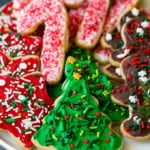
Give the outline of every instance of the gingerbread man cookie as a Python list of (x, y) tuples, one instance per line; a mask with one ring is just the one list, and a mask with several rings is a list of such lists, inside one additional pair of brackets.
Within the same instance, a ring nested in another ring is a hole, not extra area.
[(122, 75), (125, 81), (125, 83), (118, 87), (115, 87), (113, 91), (112, 92), (112, 96), (111, 96), (114, 101), (122, 105), (128, 106), (130, 109), (130, 117), (124, 121), (121, 125), (121, 130), (124, 135), (130, 138), (137, 140), (141, 140), (146, 139), (150, 137), (150, 123), (149, 119), (150, 105), (149, 101), (150, 97), (149, 90), (150, 92), (150, 49), (149, 51), (145, 51), (144, 47), (143, 50), (137, 52), (137, 53), (133, 54), (122, 61), (121, 65), (121, 69)]
[(38, 0), (34, 1), (30, 1), (32, 2), (24, 8), (18, 16), (17, 24), (17, 28), (18, 32), (24, 33), (32, 33), (35, 31), (39, 24), (40, 24), (44, 21), (45, 25), (45, 29), (43, 37), (43, 47), (41, 57), (41, 71), (44, 76), (49, 84), (56, 84), (61, 79), (63, 70), (65, 56), (65, 52), (67, 48), (68, 42), (67, 44), (68, 39), (67, 30), (67, 14), (65, 9), (62, 4), (58, 1), (52, 0), (48, 0), (42, 1), (44, 0)]
[(83, 149), (94, 149), (99, 150), (100, 147), (103, 150), (119, 150), (122, 144), (122, 140), (119, 135), (114, 132), (110, 127), (111, 122), (109, 118), (101, 112), (95, 99), (90, 93), (88, 89), (87, 84), (81, 79), (77, 79), (71, 78), (68, 80), (68, 84), (65, 85), (63, 93), (56, 101), (54, 109), (44, 118), (43, 124), (39, 130), (33, 135), (32, 141), (38, 148), (47, 150), (52, 149), (69, 149), (67, 150), (76, 149), (80, 150)]

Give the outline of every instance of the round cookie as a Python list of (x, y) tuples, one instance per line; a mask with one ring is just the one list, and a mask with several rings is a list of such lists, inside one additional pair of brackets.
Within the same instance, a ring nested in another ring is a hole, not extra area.
[(89, 92), (86, 83), (82, 79), (78, 79), (70, 78), (65, 86), (65, 90), (64, 90), (62, 95), (56, 101), (54, 109), (44, 118), (43, 124), (39, 130), (33, 135), (32, 140), (37, 147), (41, 149), (61, 149), (61, 148), (70, 150), (75, 149), (81, 150), (82, 149), (97, 149), (101, 148), (103, 150), (120, 150), (122, 143), (121, 137), (111, 130), (110, 125), (111, 122), (109, 118), (101, 112), (95, 99)]

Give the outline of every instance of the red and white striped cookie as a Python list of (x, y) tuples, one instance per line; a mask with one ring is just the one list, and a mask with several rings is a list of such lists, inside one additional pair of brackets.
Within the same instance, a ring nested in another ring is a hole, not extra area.
[(94, 51), (94, 57), (100, 64), (104, 65), (109, 63), (109, 57), (111, 53), (112, 52), (108, 49), (106, 49), (98, 48), (98, 49)]
[(18, 17), (17, 26), (18, 31), (22, 33), (31, 33), (35, 31), (35, 30), (38, 26), (40, 24), (44, 21), (45, 25), (45, 29), (43, 39), (43, 48), (41, 56), (41, 71), (44, 76), (49, 84), (53, 84), (57, 83), (61, 79), (63, 71), (65, 55), (65, 52), (68, 45), (68, 41), (67, 36), (68, 38), (67, 32), (68, 34), (67, 27), (68, 26), (67, 19), (67, 13), (64, 7), (61, 2), (54, 0), (44, 0), (46, 1), (40, 0), (34, 0), (22, 11)]
[(104, 33), (110, 32), (111, 31), (117, 26), (117, 22), (120, 17), (121, 17), (124, 12), (128, 12), (126, 11), (129, 10), (137, 4), (139, 0), (116, 0), (115, 4), (112, 6), (109, 12), (109, 14), (106, 20), (106, 24), (104, 26)]
[(104, 23), (107, 13), (109, 5), (109, 0), (90, 0), (89, 3), (88, 8), (86, 10), (84, 17), (77, 33), (76, 40), (76, 44), (81, 47), (87, 49), (92, 49), (97, 43), (102, 32), (103, 27)]
[(79, 27), (83, 18), (85, 13), (88, 6), (88, 1), (85, 1), (80, 7), (76, 9), (72, 9), (68, 12), (69, 22), (69, 36), (72, 42), (73, 39), (74, 40), (75, 37)]
[(76, 8), (80, 6), (81, 6), (81, 4), (86, 0), (59, 0), (67, 6), (67, 7), (72, 8)]
[(4, 53), (0, 52), (0, 75), (8, 75), (14, 78), (15, 77), (20, 77), (29, 73), (31, 73), (37, 71), (38, 71), (39, 67), (39, 57), (35, 55), (24, 56), (24, 57), (11, 58), (5, 55)]

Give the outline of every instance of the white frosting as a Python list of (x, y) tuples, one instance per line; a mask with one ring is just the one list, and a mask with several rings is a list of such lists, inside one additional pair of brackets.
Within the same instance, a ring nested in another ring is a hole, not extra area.
[(134, 115), (133, 120), (136, 124), (140, 124), (141, 120), (142, 119), (137, 116), (135, 116)]
[(146, 77), (140, 77), (139, 80), (140, 81), (144, 83), (144, 84), (148, 82), (148, 78)]
[(141, 36), (144, 34), (144, 30), (142, 28), (138, 28), (137, 27), (136, 32), (140, 34), (138, 35)]
[(136, 103), (137, 101), (138, 100), (136, 95), (133, 95), (129, 96), (129, 101), (132, 103)]
[(20, 100), (24, 100), (26, 97), (23, 95), (19, 95), (18, 98)]
[(140, 13), (138, 9), (137, 8), (133, 8), (131, 11), (132, 15), (135, 16), (139, 16), (139, 12)]
[(6, 83), (6, 81), (2, 79), (0, 79), (0, 86), (4, 86)]
[(146, 77), (147, 73), (145, 70), (142, 70), (138, 72), (139, 80), (139, 81), (144, 83), (144, 84), (148, 82), (148, 78)]
[(147, 28), (149, 26), (149, 22), (148, 21), (145, 21), (141, 22), (141, 25), (143, 28)]
[(133, 19), (129, 17), (126, 17), (126, 22), (128, 22)]
[(21, 63), (19, 66), (20, 69), (27, 69), (27, 64), (25, 63)]
[(120, 68), (116, 68), (115, 71), (116, 74), (120, 76), (121, 76), (121, 73)]
[(105, 41), (109, 41), (112, 40), (112, 34), (110, 33), (106, 33), (105, 39), (107, 40)]
[(144, 70), (142, 70), (138, 72), (138, 76), (142, 77), (146, 75), (148, 73)]
[(123, 53), (117, 55), (117, 58), (123, 58), (129, 54), (130, 53), (130, 49), (125, 49)]

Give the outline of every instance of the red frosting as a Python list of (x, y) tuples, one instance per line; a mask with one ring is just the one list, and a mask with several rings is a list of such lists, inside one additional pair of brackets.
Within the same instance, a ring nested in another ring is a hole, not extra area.
[(12, 3), (13, 2), (9, 3), (3, 6), (0, 11), (1, 11), (0, 18), (0, 29), (6, 28), (7, 29), (12, 31), (16, 31), (16, 19), (12, 14)]
[(0, 128), (8, 131), (15, 137), (22, 142), (25, 148), (32, 148), (33, 145), (31, 141), (31, 138), (33, 134), (40, 126), (43, 118), (48, 112), (52, 107), (53, 102), (51, 98), (48, 95), (46, 89), (45, 82), (43, 78), (39, 72), (31, 74), (29, 74), (20, 78), (13, 78), (9, 76), (0, 76), (0, 124)]
[(42, 47), (42, 39), (41, 37), (33, 36), (22, 35), (18, 33), (14, 33), (8, 32), (4, 29), (0, 31), (0, 39), (1, 37), (0, 45), (0, 51), (8, 55), (9, 56), (13, 57), (20, 56), (28, 55), (32, 54), (33, 55), (39, 53)]

